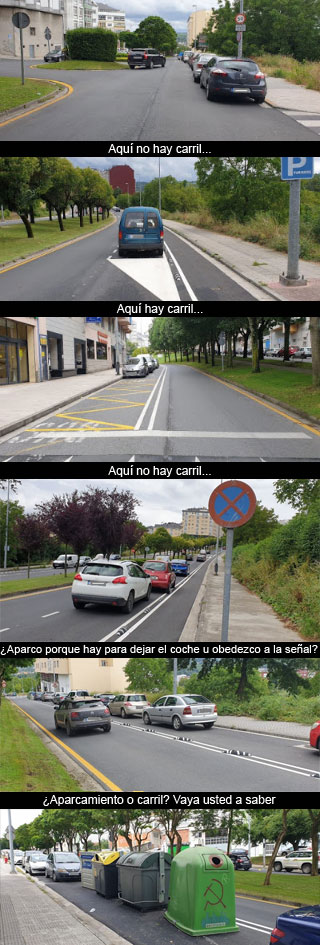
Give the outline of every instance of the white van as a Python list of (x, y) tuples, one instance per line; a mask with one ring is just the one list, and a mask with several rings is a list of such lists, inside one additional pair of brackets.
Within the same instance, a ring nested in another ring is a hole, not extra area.
[(67, 565), (67, 568), (71, 568), (76, 569), (78, 561), (78, 555), (69, 555), (61, 554), (53, 563), (53, 569), (65, 569), (65, 565)]

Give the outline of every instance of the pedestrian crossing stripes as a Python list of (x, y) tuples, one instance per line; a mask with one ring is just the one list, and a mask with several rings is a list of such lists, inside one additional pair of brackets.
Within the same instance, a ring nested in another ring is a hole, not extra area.
[(320, 112), (319, 114), (283, 109), (283, 113), (288, 117), (292, 118), (304, 127), (312, 129), (315, 133), (320, 135)]

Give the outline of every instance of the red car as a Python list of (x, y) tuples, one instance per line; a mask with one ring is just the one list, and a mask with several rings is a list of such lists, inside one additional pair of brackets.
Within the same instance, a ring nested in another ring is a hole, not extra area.
[(310, 735), (310, 745), (311, 747), (320, 751), (320, 721), (314, 723), (311, 730)]
[[(295, 352), (299, 350), (299, 346), (289, 346), (289, 357), (293, 356), (295, 353)], [(280, 349), (276, 351), (276, 355), (279, 357), (283, 357), (284, 355), (284, 347), (281, 347)]]
[(155, 561), (146, 561), (143, 566), (144, 572), (150, 576), (153, 589), (165, 590), (167, 594), (170, 594), (176, 583), (176, 576), (172, 569), (170, 562), (157, 560)]

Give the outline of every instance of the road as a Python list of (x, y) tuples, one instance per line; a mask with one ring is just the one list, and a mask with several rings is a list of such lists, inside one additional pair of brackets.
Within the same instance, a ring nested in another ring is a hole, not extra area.
[[(154, 910), (142, 914), (139, 910), (132, 908), (118, 900), (106, 900), (94, 891), (84, 888), (77, 882), (59, 883), (58, 887), (52, 881), (41, 876), (40, 880), (88, 914), (92, 913), (94, 918), (135, 945), (170, 945), (190, 945), (190, 936), (175, 928), (165, 919), (164, 910)], [(285, 900), (281, 904), (263, 902), (258, 899), (236, 896), (236, 914), (239, 931), (236, 936), (237, 945), (269, 945), (270, 934), (274, 927), (279, 914), (288, 911), (289, 907)], [(192, 937), (193, 945), (200, 945), (204, 942), (208, 945), (230, 945), (230, 934), (219, 933), (218, 940), (215, 935), (198, 936)], [(269, 894), (272, 895), (272, 884)]]
[(267, 404), (256, 395), (247, 393), (229, 385), (221, 379), (209, 377), (185, 365), (171, 363), (144, 379), (122, 380), (26, 426), (23, 430), (2, 438), (0, 445), (0, 456), (6, 462), (99, 462), (156, 461), (161, 460), (183, 462), (207, 461), (216, 462), (272, 462), (279, 461), (320, 462), (320, 432), (306, 421), (297, 419), (286, 409)]
[(76, 611), (73, 606), (71, 596), (71, 588), (59, 589), (3, 600), (1, 608), (2, 618), (1, 643), (23, 643), (27, 642), (50, 643), (81, 643), (110, 641), (147, 642), (178, 642), (202, 582), (211, 557), (207, 556), (209, 560), (205, 563), (192, 562), (190, 577), (177, 577), (176, 589), (169, 595), (154, 590), (149, 605), (144, 601), (138, 602), (131, 617), (122, 614), (120, 610), (109, 607), (94, 607), (90, 605), (83, 611)]
[[(137, 791), (175, 792), (210, 791), (249, 791), (273, 794), (280, 791), (291, 793), (318, 792), (319, 761), (317, 753), (311, 750), (308, 743), (284, 737), (265, 735), (219, 728), (219, 723), (211, 730), (204, 730), (201, 726), (175, 734), (172, 729), (162, 726), (146, 727), (139, 717), (124, 721), (113, 717), (111, 732), (107, 735), (99, 730), (80, 733), (68, 739), (63, 729), (55, 730), (53, 704), (35, 702), (20, 697), (10, 699), (44, 727), (47, 733), (57, 736), (64, 751), (71, 747), (81, 759), (84, 766), (88, 763), (99, 771), (98, 779), (107, 790), (118, 790), (131, 793)], [(52, 784), (51, 791), (59, 791), (59, 784)]]
[(273, 301), (262, 289), (253, 286), (240, 276), (230, 272), (221, 264), (215, 263), (198, 249), (165, 228), (165, 252), (162, 258), (149, 254), (119, 258), (118, 249), (118, 218), (107, 228), (95, 231), (85, 238), (76, 232), (77, 241), (48, 251), (20, 263), (10, 263), (0, 271), (0, 299), (8, 301), (19, 301), (22, 295), (25, 301), (57, 301), (66, 300), (74, 302), (99, 301), (137, 302), (164, 301)]
[[(0, 127), (0, 140), (13, 142), (41, 140), (68, 141), (191, 141), (238, 141), (317, 141), (317, 131), (301, 124), (298, 119), (303, 116), (290, 117), (279, 109), (264, 104), (258, 106), (250, 100), (235, 100), (208, 102), (204, 91), (195, 84), (189, 67), (174, 60), (168, 60), (165, 68), (109, 71), (38, 70), (25, 63), (26, 77), (41, 79), (58, 79), (73, 87), (73, 94), (63, 100)], [(20, 61), (2, 60), (0, 66), (1, 75), (20, 75)], [(270, 78), (270, 86), (276, 82)]]

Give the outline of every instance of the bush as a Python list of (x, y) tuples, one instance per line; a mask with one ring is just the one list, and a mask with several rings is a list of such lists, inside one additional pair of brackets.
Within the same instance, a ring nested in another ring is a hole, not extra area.
[(113, 33), (100, 28), (90, 29), (81, 28), (67, 31), (66, 36), (66, 41), (70, 60), (88, 60), (112, 62), (116, 60), (117, 46), (117, 36)]

